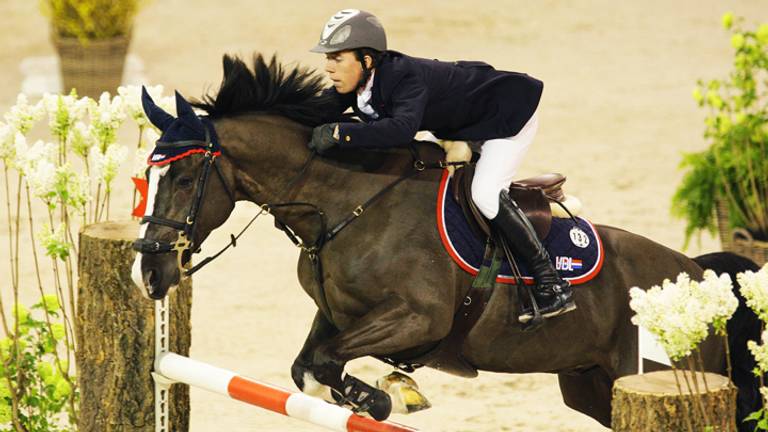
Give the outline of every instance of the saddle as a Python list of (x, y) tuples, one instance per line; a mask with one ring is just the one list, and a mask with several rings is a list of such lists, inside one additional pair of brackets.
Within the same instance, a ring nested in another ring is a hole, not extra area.
[[(509, 194), (517, 203), (531, 223), (540, 240), (546, 238), (550, 230), (553, 216), (550, 202), (562, 203), (566, 200), (562, 187), (567, 178), (560, 173), (549, 173), (521, 180), (513, 181), (509, 187)], [(468, 164), (457, 169), (454, 174), (453, 189), (452, 193), (454, 198), (459, 204), (468, 222), (477, 235), (484, 238), (492, 236), (489, 221), (479, 210), (472, 199), (471, 192), (471, 186), (476, 166)]]

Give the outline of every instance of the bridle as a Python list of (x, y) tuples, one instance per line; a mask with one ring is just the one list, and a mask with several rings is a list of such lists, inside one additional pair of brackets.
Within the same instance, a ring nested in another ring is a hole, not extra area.
[(198, 251), (200, 246), (194, 239), (194, 233), (197, 221), (197, 217), (201, 208), (210, 176), (212, 167), (220, 180), (231, 202), (235, 206), (235, 197), (226, 182), (219, 166), (216, 162), (220, 152), (216, 152), (207, 126), (205, 130), (206, 136), (204, 141), (198, 140), (186, 140), (169, 142), (157, 141), (156, 145), (158, 150), (168, 150), (186, 147), (194, 147), (203, 148), (202, 172), (198, 178), (195, 193), (195, 197), (184, 221), (180, 221), (154, 216), (144, 216), (141, 220), (141, 224), (152, 223), (169, 227), (177, 230), (177, 239), (172, 243), (159, 240), (154, 240), (146, 238), (141, 238), (134, 241), (132, 248), (139, 253), (152, 255), (173, 252), (177, 252), (177, 265), (182, 276), (189, 276), (208, 262), (202, 262), (194, 267), (190, 266), (191, 258), (184, 264), (183, 259), (185, 251), (190, 253)]

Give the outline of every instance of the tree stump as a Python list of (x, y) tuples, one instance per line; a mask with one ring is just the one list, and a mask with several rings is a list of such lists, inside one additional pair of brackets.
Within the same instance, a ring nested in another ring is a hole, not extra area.
[[(99, 223), (85, 227), (80, 234), (78, 295), (76, 328), (78, 337), (76, 357), (80, 395), (79, 432), (132, 431), (155, 431), (154, 384), (152, 377), (155, 345), (154, 303), (141, 295), (131, 278), (131, 268), (136, 253), (130, 248), (139, 231), (136, 221)], [(170, 350), (188, 356), (190, 346), (191, 284), (188, 279), (169, 296), (170, 316)], [(189, 391), (187, 386), (174, 385), (169, 395), (170, 431), (185, 431), (189, 430)]]
[[(689, 430), (686, 418), (690, 418), (696, 432), (704, 430), (705, 423), (696, 404), (696, 400), (689, 391), (681, 372), (677, 372), (683, 394), (681, 397), (672, 369), (640, 375), (625, 376), (615, 381), (613, 389), (612, 410), (612, 430), (616, 432), (639, 432), (678, 431), (685, 432)], [(737, 391), (724, 376), (706, 372), (706, 380), (709, 392), (705, 391), (704, 383), (701, 373), (696, 373), (698, 386), (703, 404), (714, 431), (721, 432), (736, 432), (736, 401)], [(697, 393), (690, 372), (686, 372), (693, 394)]]

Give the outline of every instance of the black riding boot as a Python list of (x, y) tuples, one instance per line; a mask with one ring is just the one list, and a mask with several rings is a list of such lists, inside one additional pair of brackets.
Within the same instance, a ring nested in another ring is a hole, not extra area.
[[(537, 284), (533, 292), (539, 311), (544, 318), (556, 316), (574, 310), (576, 306), (572, 298), (572, 289), (568, 281), (561, 279), (551, 262), (547, 252), (539, 240), (530, 222), (514, 200), (510, 197), (506, 191), (502, 190), (500, 194), (500, 205), (498, 215), (490, 221), (504, 236), (510, 248), (514, 255), (520, 257), (534, 274)], [(532, 310), (528, 310), (519, 317), (520, 322), (529, 322), (534, 315)]]

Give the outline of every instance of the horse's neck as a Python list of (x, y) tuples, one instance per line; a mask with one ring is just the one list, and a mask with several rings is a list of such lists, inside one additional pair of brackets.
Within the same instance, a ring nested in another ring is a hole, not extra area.
[[(226, 155), (234, 168), (233, 177), (240, 197), (258, 205), (282, 203), (289, 201), (311, 203), (322, 209), (328, 222), (334, 224), (347, 216), (357, 207), (400, 175), (408, 163), (407, 158), (395, 158), (373, 154), (342, 155), (340, 161), (316, 156), (302, 172), (310, 154), (306, 145), (310, 137), (309, 129), (280, 117), (259, 115), (222, 120), (217, 126)], [(281, 222), (288, 226), (305, 241), (313, 242), (320, 232), (319, 220), (310, 207), (295, 206), (275, 209), (272, 214)]]

